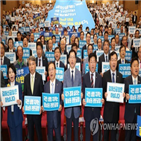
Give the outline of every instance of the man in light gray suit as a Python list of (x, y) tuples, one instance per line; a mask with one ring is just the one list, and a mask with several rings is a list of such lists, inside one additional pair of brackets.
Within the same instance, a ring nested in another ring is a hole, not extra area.
[[(2, 118), (2, 114), (1, 101), (1, 96), (0, 99), (0, 141), (2, 141), (2, 134), (1, 133), (2, 129), (1, 124)], [(5, 82), (3, 77), (3, 73), (0, 69), (0, 88), (3, 87), (5, 87)]]
[[(76, 60), (76, 52), (73, 50), (72, 49), (69, 53), (69, 60), (70, 68), (66, 70), (65, 74), (64, 72), (64, 77), (63, 88), (72, 87), (82, 86), (81, 85), (81, 74), (79, 70), (75, 68)], [(71, 141), (71, 137), (72, 123), (73, 121), (74, 129), (74, 141), (78, 141), (78, 130), (79, 118), (81, 110), (81, 107), (79, 106), (75, 106), (77, 107), (73, 107), (65, 108), (65, 112), (67, 127), (67, 141)], [(64, 100), (64, 94), (62, 94), (62, 100)], [(82, 99), (83, 95), (81, 92), (81, 97)]]

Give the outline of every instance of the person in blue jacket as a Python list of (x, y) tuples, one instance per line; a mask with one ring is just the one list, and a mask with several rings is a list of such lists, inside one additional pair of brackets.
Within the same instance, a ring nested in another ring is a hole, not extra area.
[[(15, 80), (16, 76), (16, 69), (14, 65), (15, 64), (10, 64), (8, 67), (8, 77), (10, 81), (10, 83), (6, 85), (8, 86), (6, 87), (11, 87), (17, 85), (18, 85), (19, 91), (19, 99), (17, 100), (17, 104), (15, 105), (8, 106), (8, 118), (7, 122), (10, 130), (10, 133), (11, 141), (22, 141), (22, 123), (23, 119), (22, 112), (22, 89), (21, 84), (20, 84)], [(1, 105), (2, 107), (3, 103), (1, 100)]]

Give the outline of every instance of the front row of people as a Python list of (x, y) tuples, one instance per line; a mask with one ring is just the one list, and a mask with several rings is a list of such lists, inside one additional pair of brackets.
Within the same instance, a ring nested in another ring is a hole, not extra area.
[[(60, 106), (58, 111), (53, 111), (47, 112), (48, 139), (49, 141), (53, 141), (53, 130), (55, 131), (56, 141), (61, 141), (61, 112), (63, 104), (64, 96), (63, 92), (63, 88), (71, 87), (82, 86), (82, 91), (81, 96), (84, 107), (85, 129), (85, 141), (89, 141), (91, 133), (90, 126), (92, 120), (97, 118), (99, 121), (100, 115), (100, 107), (94, 107), (96, 108), (89, 107), (85, 107), (86, 103), (85, 98), (85, 88), (103, 88), (103, 97), (101, 101), (103, 105), (105, 102), (104, 111), (104, 123), (108, 125), (109, 123), (114, 125), (118, 124), (119, 116), (119, 103), (115, 102), (108, 102), (106, 99), (108, 95), (107, 90), (107, 82), (119, 83), (125, 83), (125, 93), (123, 93), (123, 97), (125, 97), (126, 106), (125, 107), (125, 123), (137, 123), (137, 115), (140, 115), (140, 104), (129, 104), (128, 101), (130, 99), (129, 92), (129, 85), (133, 84), (141, 84), (141, 77), (139, 77), (139, 63), (137, 58), (133, 58), (131, 61), (131, 75), (126, 78), (123, 82), (122, 74), (116, 70), (117, 64), (117, 56), (116, 52), (110, 53), (109, 57), (110, 69), (103, 74), (103, 79), (96, 71), (97, 58), (95, 54), (91, 53), (88, 58), (89, 72), (84, 75), (82, 84), (81, 79), (81, 73), (75, 68), (76, 60), (76, 53), (73, 49), (69, 53), (69, 60), (70, 68), (65, 71), (64, 75), (64, 79), (63, 83), (56, 79), (56, 68), (54, 63), (50, 62), (48, 66), (48, 71), (50, 80), (43, 86), (42, 76), (36, 72), (36, 61), (35, 57), (31, 56), (29, 58), (29, 69), (30, 73), (25, 76), (24, 81), (24, 94), (23, 96), (38, 96), (42, 97), (43, 92), (52, 94), (53, 93), (60, 93)], [(10, 129), (11, 141), (22, 141), (22, 111), (21, 109), (24, 102), (24, 97), (22, 98), (22, 92), (21, 85), (15, 81), (16, 74), (16, 70), (13, 64), (10, 64), (8, 68), (8, 77), (10, 82), (7, 86), (19, 85), (19, 100), (17, 100), (17, 105), (11, 106), (8, 107), (8, 125)], [(67, 141), (71, 141), (72, 137), (71, 135), (72, 127), (72, 121), (74, 126), (74, 141), (78, 141), (78, 131), (79, 117), (81, 113), (81, 107), (79, 106), (73, 107), (65, 108), (65, 112), (67, 127)], [(43, 106), (41, 106), (40, 115), (27, 115), (28, 127), (29, 141), (34, 141), (34, 124), (35, 126), (38, 138), (38, 141), (42, 141), (41, 122), (41, 113), (44, 111)], [(116, 141), (116, 129), (112, 129), (110, 134), (108, 128), (104, 132), (104, 141), (108, 141), (110, 136), (112, 141)], [(136, 130), (126, 130), (125, 135), (125, 141), (136, 140)], [(93, 135), (93, 140), (98, 141), (99, 136), (99, 132)], [(3, 104), (1, 100), (1, 107)], [(24, 105), (23, 107), (23, 113), (24, 111)]]

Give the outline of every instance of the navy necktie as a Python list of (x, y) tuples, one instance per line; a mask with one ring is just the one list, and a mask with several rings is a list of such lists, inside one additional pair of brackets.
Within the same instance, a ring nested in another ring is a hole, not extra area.
[(113, 77), (112, 80), (113, 84), (115, 82), (114, 75), (116, 74), (112, 73)]

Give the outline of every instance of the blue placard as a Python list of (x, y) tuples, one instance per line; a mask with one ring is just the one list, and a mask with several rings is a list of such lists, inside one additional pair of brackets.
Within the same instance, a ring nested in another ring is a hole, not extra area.
[(111, 44), (111, 39), (115, 36), (113, 35), (109, 35), (108, 38), (108, 39)]
[(35, 115), (40, 115), (41, 100), (41, 97), (33, 96), (24, 96), (24, 114)]
[(44, 32), (45, 42), (46, 42), (50, 39), (52, 38), (52, 32)]
[(139, 75), (141, 78), (141, 69), (139, 69)]
[[(88, 71), (89, 73), (89, 66), (87, 62), (85, 65), (85, 75)], [(98, 72), (98, 62), (96, 65), (96, 70), (94, 71)]]
[(62, 61), (64, 65), (67, 65), (67, 55), (65, 54), (63, 55), (61, 55), (60, 60), (61, 61)]
[(102, 41), (103, 43), (104, 39), (104, 36), (98, 36), (97, 39), (99, 39), (99, 37)]
[(23, 59), (26, 59), (30, 57), (30, 49), (28, 48), (23, 48)]
[(131, 75), (130, 64), (130, 63), (126, 64), (119, 64), (119, 71), (122, 75), (124, 79), (125, 78), (130, 75)]
[(110, 65), (109, 62), (102, 62), (102, 73), (103, 73), (109, 70), (110, 69)]
[(24, 31), (25, 29), (25, 32), (30, 32), (30, 27), (25, 27)]
[(14, 42), (14, 46), (17, 50), (18, 45), (19, 46), (23, 47), (23, 42), (21, 41), (16, 41)]
[(51, 93), (42, 93), (42, 98), (44, 111), (54, 111), (59, 109), (60, 105), (60, 98), (59, 93), (49, 94)]
[(34, 41), (35, 43), (40, 36), (40, 33), (34, 33)]
[(129, 103), (141, 103), (141, 84), (137, 84), (139, 85), (129, 85), (129, 94), (130, 98), (129, 99)]
[(86, 46), (86, 41), (84, 40), (80, 40), (79, 43), (79, 48), (82, 49), (85, 44)]
[(24, 31), (24, 28), (22, 27), (17, 30), (20, 31), (23, 35)]
[(58, 81), (63, 81), (64, 77), (64, 68), (59, 67), (61, 68), (57, 67), (56, 70), (56, 79), (60, 80)]
[(130, 62), (132, 57), (132, 51), (126, 51), (125, 59)]
[(44, 23), (40, 23), (39, 25), (40, 29), (42, 27), (44, 27)]
[(120, 34), (121, 31), (120, 30), (122, 29), (118, 28), (116, 30), (116, 34)]
[(75, 35), (75, 37), (80, 37), (80, 33), (78, 32), (69, 32), (69, 36), (71, 40), (72, 35)]
[(81, 106), (81, 87), (67, 87), (69, 88), (64, 88), (64, 106), (65, 108), (68, 107)]
[(83, 57), (84, 59), (88, 57), (87, 50), (85, 50), (87, 49), (83, 50)]
[(53, 43), (53, 49), (54, 51), (57, 46), (58, 48), (58, 43)]
[(102, 103), (101, 99), (102, 101), (103, 89), (101, 88), (85, 88), (85, 97), (86, 105), (84, 106), (91, 107), (102, 107)]
[(54, 52), (45, 52), (45, 56), (48, 60), (50, 63), (50, 61), (54, 61), (55, 60), (54, 56)]
[(137, 125), (136, 136), (140, 137), (141, 139), (141, 116), (137, 115)]
[(125, 36), (125, 33), (120, 33), (119, 36), (119, 40), (122, 40), (122, 37)]
[(52, 18), (51, 19), (51, 23), (52, 21), (55, 26), (55, 24), (59, 24), (59, 17), (54, 17)]
[(6, 44), (6, 40), (4, 39), (2, 39), (2, 41), (5, 45)]
[(9, 79), (7, 77), (7, 65), (0, 65), (0, 69), (3, 73), (4, 80), (5, 79)]
[(29, 68), (27, 67), (25, 67), (21, 69), (17, 69), (16, 72), (16, 81), (21, 84), (24, 84), (24, 78), (29, 72)]
[(93, 45), (93, 47), (94, 51), (98, 49), (98, 46), (97, 45)]
[(77, 57), (81, 59), (81, 50), (77, 50)]
[(10, 63), (14, 63), (16, 60), (16, 56), (15, 52), (6, 52), (5, 55), (9, 60), (10, 58)]
[(4, 35), (7, 36), (9, 35), (9, 32), (8, 31), (4, 31)]
[(57, 44), (59, 41), (60, 43), (60, 35), (55, 34)]
[(139, 39), (133, 39), (133, 47), (140, 47), (141, 41), (140, 37)]

